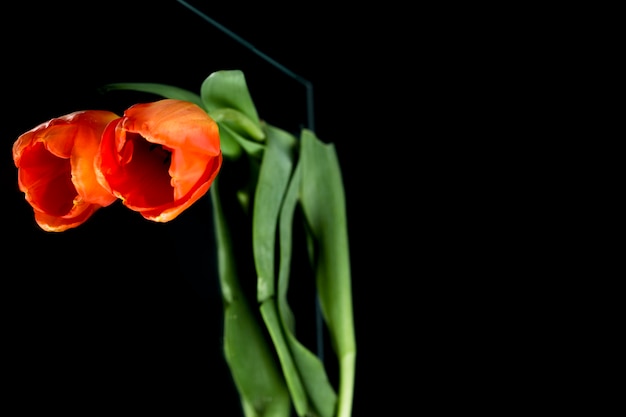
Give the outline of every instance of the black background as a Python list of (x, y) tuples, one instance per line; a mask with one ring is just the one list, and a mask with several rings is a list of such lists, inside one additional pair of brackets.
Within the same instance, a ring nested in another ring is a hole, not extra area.
[[(31, 210), (18, 188), (10, 147), (21, 133), (46, 120), (77, 110), (99, 108), (122, 113), (127, 106), (151, 97), (127, 92), (99, 93), (98, 88), (110, 82), (154, 82), (175, 85), (196, 92), (207, 75), (221, 69), (242, 69), (261, 119), (294, 133), (307, 124), (305, 88), (176, 1), (150, 2), (104, 2), (18, 3), (3, 11), (3, 121), (0, 125), (4, 229), (2, 294), (9, 395), (25, 410), (56, 410), (85, 416), (102, 410), (150, 413), (173, 409), (172, 415), (200, 414), (238, 416), (238, 400), (221, 354), (221, 306), (215, 274), (208, 199), (199, 202), (168, 225), (151, 223), (117, 203), (98, 212), (81, 227), (58, 234), (42, 232), (34, 222)], [(384, 390), (407, 382), (386, 378), (388, 372), (411, 362), (419, 345), (415, 335), (423, 330), (394, 305), (393, 296), (414, 284), (417, 272), (399, 267), (399, 260), (417, 248), (410, 223), (394, 228), (404, 214), (418, 212), (413, 199), (421, 190), (399, 184), (399, 165), (388, 162), (390, 151), (403, 151), (393, 140), (411, 141), (416, 127), (410, 123), (404, 137), (390, 134), (399, 124), (407, 124), (395, 102), (389, 100), (379, 77), (408, 78), (404, 68), (393, 61), (398, 46), (382, 37), (383, 30), (375, 12), (316, 5), (284, 6), (195, 1), (190, 3), (314, 86), (314, 129), (320, 140), (335, 144), (343, 172), (347, 203), (358, 353), (354, 416), (403, 403)], [(306, 295), (293, 295), (303, 314), (313, 313), (309, 287)], [(312, 321), (305, 317), (301, 322), (307, 327)]]
[[(347, 205), (357, 346), (354, 416), (412, 416), (433, 408), (441, 412), (531, 409), (551, 391), (555, 376), (546, 378), (542, 360), (553, 361), (548, 345), (553, 323), (540, 332), (544, 305), (551, 293), (529, 281), (542, 279), (545, 269), (536, 263), (537, 253), (552, 254), (553, 239), (543, 240), (534, 219), (543, 218), (545, 202), (531, 199), (534, 188), (524, 182), (528, 172), (526, 140), (540, 97), (525, 66), (515, 42), (529, 30), (524, 19), (519, 27), (471, 5), (400, 7), (392, 3), (346, 7), (330, 2), (280, 4), (193, 1), (194, 6), (314, 86), (314, 131), (322, 141), (335, 144), (342, 169)], [(294, 133), (307, 124), (305, 87), (175, 1), (112, 1), (102, 2), (11, 3), (2, 6), (2, 110), (0, 155), (3, 232), (1, 255), (5, 397), (27, 412), (55, 411), (82, 416), (98, 412), (191, 415), (240, 416), (238, 398), (223, 359), (221, 337), (221, 302), (216, 276), (209, 201), (204, 198), (167, 225), (152, 223), (117, 203), (100, 211), (79, 228), (56, 234), (39, 230), (18, 186), (10, 149), (17, 136), (45, 120), (82, 109), (108, 109), (121, 114), (129, 105), (155, 97), (120, 91), (101, 94), (97, 89), (111, 82), (157, 82), (197, 91), (212, 71), (242, 69), (261, 119)], [(297, 312), (299, 336), (314, 334), (311, 280), (301, 279), (294, 287), (290, 304)], [(336, 375), (329, 347), (325, 355), (331, 376)]]

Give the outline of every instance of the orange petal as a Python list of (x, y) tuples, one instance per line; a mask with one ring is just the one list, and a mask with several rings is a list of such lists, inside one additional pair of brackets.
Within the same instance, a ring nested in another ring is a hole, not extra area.
[(165, 99), (156, 102), (134, 105), (125, 111), (124, 130), (140, 134), (149, 142), (161, 144), (172, 150), (183, 149), (187, 152), (192, 152), (209, 156), (217, 156), (220, 152), (219, 133), (217, 123), (201, 108), (190, 102), (172, 99)]
[(18, 137), (13, 146), (13, 158), (18, 171), (18, 185), (33, 208), (36, 221), (44, 230), (59, 231), (82, 224), (99, 207), (111, 204), (116, 198), (97, 182), (94, 166), (94, 157), (98, 150), (101, 133), (109, 122), (120, 117), (113, 113), (104, 111), (78, 111), (41, 124)]
[(78, 194), (71, 180), (71, 168), (69, 159), (64, 159), (53, 155), (47, 150), (42, 142), (37, 142), (32, 146), (24, 149), (20, 156), (18, 174), (18, 184), (21, 191), (25, 193), (26, 200), (36, 209), (54, 216), (61, 216), (68, 213), (72, 208), (74, 200)]
[(85, 204), (71, 216), (54, 216), (38, 210), (34, 210), (35, 221), (43, 230), (51, 232), (61, 232), (78, 226), (82, 224), (93, 215), (92, 214), (100, 208), (100, 206), (89, 204)]
[(71, 161), (72, 169), (72, 180), (76, 188), (79, 195), (87, 202), (103, 206), (107, 206), (113, 203), (117, 199), (108, 190), (100, 185), (97, 179), (94, 164), (94, 159), (99, 149), (101, 135), (107, 124), (112, 121), (120, 118), (116, 114), (106, 111), (89, 111), (81, 114), (76, 120), (77, 126), (74, 145), (72, 151)]
[(213, 159), (209, 165), (207, 165), (203, 179), (197, 183), (197, 187), (188, 195), (174, 201), (170, 204), (149, 210), (140, 210), (142, 216), (149, 220), (160, 222), (167, 222), (175, 218), (190, 206), (207, 193), (211, 185), (215, 179), (220, 169), (222, 161), (222, 155)]
[(204, 110), (192, 103), (179, 100), (165, 99), (153, 103), (137, 104), (126, 110), (121, 121), (107, 127), (103, 134), (99, 154), (96, 158), (96, 167), (100, 180), (130, 208), (141, 213), (145, 217), (155, 221), (170, 221), (206, 193), (221, 167), (222, 158), (218, 125)]

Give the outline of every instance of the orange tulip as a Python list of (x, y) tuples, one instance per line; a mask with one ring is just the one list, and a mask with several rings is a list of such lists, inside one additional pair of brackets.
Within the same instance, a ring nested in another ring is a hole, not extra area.
[(18, 186), (33, 209), (36, 222), (44, 231), (59, 232), (81, 225), (97, 210), (114, 202), (116, 197), (98, 183), (94, 167), (94, 158), (98, 151), (102, 132), (107, 124), (120, 116), (108, 111), (90, 110), (74, 112), (41, 124), (19, 136), (13, 145), (13, 159), (18, 171)]
[(121, 119), (108, 125), (103, 134), (99, 153), (96, 158), (96, 169), (100, 183), (122, 200), (124, 205), (152, 221), (165, 222), (172, 220), (206, 193), (221, 168), (222, 158), (218, 125), (203, 109), (190, 102), (172, 99), (164, 99), (159, 101), (143, 104), (137, 104), (127, 109)]

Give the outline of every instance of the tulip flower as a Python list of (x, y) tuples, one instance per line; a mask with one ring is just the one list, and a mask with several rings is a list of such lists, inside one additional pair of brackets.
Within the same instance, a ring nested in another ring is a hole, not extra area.
[(171, 221), (206, 193), (220, 170), (222, 159), (218, 124), (201, 108), (192, 102), (174, 99), (163, 99), (156, 102), (137, 104), (127, 109), (123, 117), (109, 124), (103, 133), (102, 140), (95, 164), (98, 180), (115, 195), (129, 208), (140, 213), (144, 218), (158, 222)]
[[(199, 95), (171, 85), (151, 83), (117, 83), (108, 88), (149, 92), (161, 96), (162, 100), (130, 106), (121, 117), (108, 111), (79, 111), (44, 123), (20, 136), (13, 146), (13, 157), (18, 170), (19, 187), (34, 210), (37, 223), (45, 230), (62, 231), (82, 224), (98, 209), (118, 200), (150, 221), (165, 222), (172, 220), (210, 191), (214, 231), (211, 237), (216, 247), (216, 270), (223, 302), (223, 352), (235, 386), (240, 395), (241, 411), (248, 417), (288, 417), (295, 411), (298, 416), (351, 417), (356, 359), (351, 286), (351, 277), (344, 192), (339, 161), (333, 143), (323, 143), (311, 129), (302, 129), (300, 138), (259, 119), (242, 72), (236, 70), (211, 73), (202, 84)], [(316, 295), (320, 309), (315, 311), (317, 336), (327, 329), (338, 368), (337, 385), (327, 376), (325, 362), (296, 338), (294, 313), (288, 304), (289, 281), (300, 269), (293, 254), (309, 253), (304, 269), (315, 276)], [(235, 184), (227, 182), (219, 188), (213, 185), (225, 159), (225, 166), (242, 158), (250, 158), (246, 194)], [(234, 216), (226, 215), (224, 201), (238, 199), (246, 208)], [(256, 279), (256, 298), (251, 303), (242, 283)], [(231, 227), (250, 220), (248, 232), (239, 227)]]
[(13, 146), (13, 159), (18, 171), (18, 186), (33, 209), (36, 222), (43, 230), (54, 232), (59, 232), (82, 225), (97, 210), (114, 202), (117, 198), (98, 182), (94, 168), (94, 158), (98, 152), (101, 135), (108, 123), (120, 117), (116, 114), (108, 111), (88, 110), (74, 112), (45, 122), (19, 136)]

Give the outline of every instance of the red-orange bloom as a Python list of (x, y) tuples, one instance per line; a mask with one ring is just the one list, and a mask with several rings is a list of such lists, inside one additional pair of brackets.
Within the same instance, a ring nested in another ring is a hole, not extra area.
[(96, 159), (96, 169), (100, 183), (121, 199), (126, 206), (138, 212), (147, 219), (159, 222), (166, 222), (172, 220), (206, 193), (219, 172), (222, 162), (219, 132), (216, 122), (201, 108), (190, 102), (172, 99), (165, 99), (144, 104), (137, 104), (127, 109), (121, 119), (109, 124), (103, 134), (100, 151)]
[(59, 232), (82, 225), (98, 208), (110, 205), (117, 198), (98, 183), (94, 167), (94, 158), (98, 151), (102, 132), (107, 124), (120, 116), (108, 111), (90, 110), (71, 113), (61, 117), (52, 119), (20, 135), (13, 145), (13, 159), (18, 171), (18, 186), (33, 209), (37, 224), (46, 231)]

